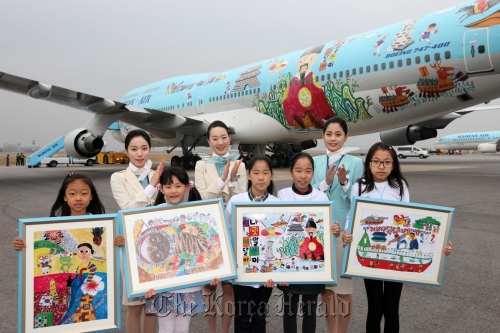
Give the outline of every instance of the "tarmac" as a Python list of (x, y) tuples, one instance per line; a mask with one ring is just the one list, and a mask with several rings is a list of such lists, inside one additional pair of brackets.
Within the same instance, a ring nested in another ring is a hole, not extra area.
[[(499, 230), (500, 154), (490, 155), (433, 156), (425, 160), (413, 159), (401, 160), (403, 173), (409, 183), (411, 202), (452, 207), (456, 209), (451, 235), (454, 252), (448, 257), (442, 288), (408, 284), (404, 286), (399, 309), (401, 332), (495, 332), (500, 326), (500, 234)], [(91, 167), (78, 166), (72, 167), (59, 166), (55, 168), (0, 167), (0, 219), (4, 232), (0, 233), (0, 248), (4, 256), (4, 268), (0, 278), (0, 332), (10, 333), (17, 331), (18, 255), (12, 248), (12, 242), (20, 218), (30, 218), (47, 216), (54, 201), (63, 178), (70, 171), (84, 173), (90, 176), (96, 186), (107, 213), (115, 213), (118, 207), (111, 193), (109, 180), (112, 173), (124, 169), (124, 165), (98, 165)], [(354, 307), (349, 332), (364, 332), (367, 303), (362, 279), (354, 279)], [(267, 333), (282, 332), (282, 320), (279, 314), (281, 307), (281, 292), (276, 288), (270, 300), (270, 310), (267, 327)], [(278, 190), (292, 185), (288, 169), (277, 169), (275, 173), (275, 184)], [(203, 314), (192, 318), (191, 332), (209, 332)], [(316, 332), (328, 332), (325, 319), (318, 316)], [(116, 332), (124, 332), (126, 307), (121, 306), (121, 330)], [(194, 179), (194, 171), (189, 171), (190, 177)], [(302, 325), (299, 317), (299, 330)]]

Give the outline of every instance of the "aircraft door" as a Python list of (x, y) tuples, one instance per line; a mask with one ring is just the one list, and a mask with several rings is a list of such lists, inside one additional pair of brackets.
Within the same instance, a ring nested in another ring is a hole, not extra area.
[(198, 114), (202, 114), (204, 111), (204, 91), (200, 91), (198, 95), (197, 103), (197, 107), (196, 109)]
[(464, 33), (464, 41), (463, 45), (464, 49), (464, 55), (465, 65), (468, 73), (474, 73), (494, 70), (492, 64), (489, 51), (489, 28), (481, 28), (479, 29), (471, 30)]

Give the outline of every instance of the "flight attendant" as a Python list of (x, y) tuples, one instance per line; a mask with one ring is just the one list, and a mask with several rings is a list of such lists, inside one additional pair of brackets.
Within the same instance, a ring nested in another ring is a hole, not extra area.
[[(334, 201), (335, 219), (340, 225), (340, 231), (345, 229), (346, 217), (350, 209), (350, 194), (352, 186), (363, 174), (363, 164), (360, 158), (349, 155), (344, 145), (348, 138), (348, 128), (346, 123), (341, 117), (333, 117), (324, 122), (322, 138), (327, 149), (326, 154), (314, 157), (314, 176), (311, 182), (312, 186), (324, 192), (330, 200)], [(337, 285), (326, 285), (326, 291), (322, 296), (322, 300), (327, 309), (326, 316), (327, 324), (330, 332), (346, 333), (352, 314), (352, 293), (353, 287), (351, 278), (340, 277), (340, 269), (337, 269)], [(337, 262), (337, 267), (341, 267), (344, 249), (341, 237), (338, 237), (336, 246)], [(336, 314), (339, 302), (347, 304), (349, 313), (345, 316)]]
[[(208, 126), (207, 137), (208, 143), (213, 151), (213, 156), (209, 159), (205, 161), (201, 160), (197, 162), (195, 169), (195, 185), (201, 195), (202, 199), (222, 198), (225, 205), (233, 195), (246, 192), (247, 186), (247, 180), (245, 166), (238, 158), (240, 153), (229, 154), (231, 136), (229, 134), (229, 128), (221, 121), (215, 121)], [(228, 302), (234, 302), (233, 288), (231, 283), (227, 282), (222, 282), (222, 307), (223, 311), (222, 320), (222, 333), (228, 333), (234, 311), (230, 311), (232, 305)], [(204, 296), (207, 309), (206, 316), (210, 333), (216, 333), (216, 299), (215, 294), (216, 290), (215, 286), (206, 285), (204, 288)]]
[[(164, 161), (160, 163), (156, 171), (151, 169), (152, 163), (149, 159), (151, 144), (151, 140), (147, 132), (140, 130), (132, 130), (127, 135), (125, 141), (125, 149), (130, 161), (129, 166), (126, 170), (114, 173), (111, 177), (111, 186), (113, 195), (120, 209), (124, 209), (144, 207), (154, 205), (157, 194), (156, 186), (163, 171)], [(142, 333), (152, 333), (156, 332), (156, 325), (157, 319), (155, 315), (146, 315), (145, 310), (145, 304), (146, 300), (144, 297), (132, 298), (127, 298), (125, 286), (123, 284), (123, 304), (127, 305), (126, 328), (126, 332), (141, 332), (141, 316), (142, 318)]]

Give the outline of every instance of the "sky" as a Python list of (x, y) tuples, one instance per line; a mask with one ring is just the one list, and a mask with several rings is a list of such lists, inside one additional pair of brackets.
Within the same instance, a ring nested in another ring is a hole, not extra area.
[[(459, 4), (456, 0), (429, 0), (407, 1), (396, 0), (320, 1), (272, 0), (236, 1), (232, 0), (160, 1), (145, 0), (137, 1), (52, 1), (3, 0), (0, 24), (0, 71), (114, 100), (120, 100), (127, 90), (166, 78), (189, 74), (223, 71), (405, 20)], [(81, 126), (92, 116), (88, 113), (0, 90), (0, 147), (5, 143), (18, 143), (27, 147), (34, 138), (37, 145), (43, 145)], [(438, 138), (450, 134), (466, 132), (500, 130), (500, 110), (471, 113), (453, 122), (445, 129), (438, 131)], [(349, 138), (348, 145), (366, 148), (380, 139), (378, 133)], [(122, 145), (106, 134), (107, 150), (122, 150)], [(418, 143), (421, 147), (430, 147), (436, 138)]]

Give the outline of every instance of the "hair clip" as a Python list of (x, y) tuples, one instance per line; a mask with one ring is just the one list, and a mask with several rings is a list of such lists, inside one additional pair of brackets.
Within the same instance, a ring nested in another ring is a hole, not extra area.
[(190, 190), (194, 188), (194, 182), (193, 181), (189, 181), (188, 190)]
[(73, 172), (69, 172), (68, 175), (70, 177), (71, 177), (75, 174)]
[(161, 192), (163, 193), (162, 190), (162, 186), (159, 182), (156, 186), (156, 189)]

